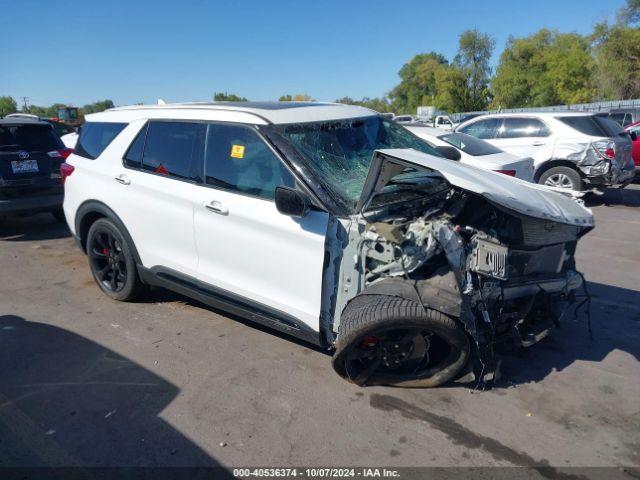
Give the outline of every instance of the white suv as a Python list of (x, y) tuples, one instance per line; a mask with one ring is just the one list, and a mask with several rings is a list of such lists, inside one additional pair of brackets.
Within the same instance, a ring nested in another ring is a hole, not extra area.
[(588, 113), (552, 112), (543, 113), (512, 113), (485, 115), (474, 118), (459, 125), (455, 130), (483, 139), (501, 149), (521, 157), (530, 157), (534, 159), (535, 181), (548, 186), (578, 190), (584, 190), (586, 185), (596, 187), (628, 185), (634, 179), (634, 164), (631, 154), (631, 141), (628, 135), (617, 123), (606, 117)]
[(458, 376), (469, 358), (480, 356), (485, 374), (494, 366), (491, 343), (513, 333), (521, 345), (530, 345), (542, 337), (582, 282), (572, 259), (578, 238), (594, 226), (591, 213), (573, 200), (526, 182), (450, 161), (402, 127), (366, 108), (321, 103), (212, 103), (125, 107), (87, 116), (75, 150), (62, 169), (65, 185), (64, 213), (77, 242), (87, 254), (91, 271), (103, 293), (117, 300), (131, 300), (149, 285), (162, 286), (335, 351), (333, 366), (341, 376), (358, 384), (388, 384), (408, 386), (436, 386)]

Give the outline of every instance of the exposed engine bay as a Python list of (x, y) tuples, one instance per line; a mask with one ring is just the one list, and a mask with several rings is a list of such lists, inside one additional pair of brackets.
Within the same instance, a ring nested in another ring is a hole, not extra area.
[(578, 239), (591, 229), (592, 225), (541, 218), (524, 214), (492, 201), (486, 196), (446, 183), (414, 202), (403, 202), (364, 212), (343, 223), (348, 238), (340, 266), (339, 281), (340, 288), (336, 296), (332, 330), (338, 332), (341, 311), (355, 295), (390, 295), (415, 300), (426, 309), (435, 310), (458, 320), (476, 348), (481, 367), (476, 377), (487, 381), (492, 380), (496, 367), (492, 348), (497, 342), (512, 341), (518, 346), (529, 347), (545, 337), (576, 298), (575, 293), (583, 284), (583, 276), (576, 270), (574, 256)]

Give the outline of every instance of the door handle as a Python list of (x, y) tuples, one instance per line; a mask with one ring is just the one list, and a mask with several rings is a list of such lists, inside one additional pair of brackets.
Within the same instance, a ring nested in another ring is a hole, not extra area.
[(130, 180), (126, 175), (122, 174), (114, 178), (117, 182), (123, 185), (130, 185), (131, 181)]
[(212, 212), (222, 215), (228, 215), (229, 211), (228, 208), (224, 207), (221, 202), (217, 201), (211, 201), (211, 202), (204, 205), (206, 209), (207, 209)]
[(541, 146), (545, 145), (545, 142), (541, 141), (534, 141), (532, 144), (532, 146)]

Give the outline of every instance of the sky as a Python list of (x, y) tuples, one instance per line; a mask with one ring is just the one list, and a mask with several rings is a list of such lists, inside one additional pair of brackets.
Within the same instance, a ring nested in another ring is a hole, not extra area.
[(518, 0), (437, 0), (400, 0), (392, 1), (360, 0), (217, 0), (83, 0), (0, 0), (3, 19), (0, 30), (0, 95), (10, 95), (20, 101), (25, 95), (31, 104), (46, 105), (58, 102), (78, 106), (108, 98), (118, 105), (156, 102), (159, 97), (168, 102), (211, 100), (214, 92), (229, 92), (255, 100), (276, 100), (280, 95), (306, 93), (321, 101), (333, 101), (344, 96), (358, 98), (384, 96), (399, 82), (398, 70), (416, 54), (437, 50), (451, 60), (457, 51), (459, 34), (472, 27), (491, 34), (496, 40), (495, 66), (509, 36), (526, 36), (543, 27), (568, 32), (589, 33), (596, 22), (612, 19), (624, 0), (538, 0), (529, 3)]

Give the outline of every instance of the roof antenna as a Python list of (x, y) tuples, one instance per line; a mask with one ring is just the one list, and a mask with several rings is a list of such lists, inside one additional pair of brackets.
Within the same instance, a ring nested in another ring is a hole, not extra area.
[(166, 105), (166, 103), (162, 98), (158, 98), (157, 100), (157, 104), (160, 105)]

